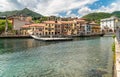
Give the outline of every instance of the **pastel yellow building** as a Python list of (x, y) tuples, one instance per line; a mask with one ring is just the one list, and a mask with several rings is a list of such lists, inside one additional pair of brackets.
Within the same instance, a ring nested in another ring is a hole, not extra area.
[(44, 28), (45, 24), (32, 24), (28, 25), (25, 25), (21, 27), (21, 32), (23, 35), (27, 35), (32, 34), (39, 35), (43, 36), (44, 34)]
[(99, 25), (93, 21), (90, 23), (90, 24), (92, 28), (92, 34), (97, 34), (101, 33), (101, 29)]
[(61, 21), (62, 31), (62, 35), (63, 35), (67, 36), (65, 35), (71, 35), (72, 33), (72, 31), (73, 21)]
[(80, 35), (83, 31), (84, 33), (84, 30), (85, 26), (84, 26), (86, 22), (85, 20), (81, 19), (78, 19), (74, 20), (74, 21), (72, 29), (72, 34), (75, 35)]
[(52, 36), (59, 35), (61, 34), (61, 22), (57, 21), (44, 21), (43, 23), (45, 24), (44, 29), (44, 35), (47, 36), (54, 35)]
[(73, 35), (78, 36), (82, 34), (87, 34), (96, 33), (100, 33), (100, 27), (98, 26), (97, 25), (95, 22), (88, 23), (86, 20), (82, 19), (74, 19), (76, 20), (64, 21), (45, 21), (39, 24), (35, 24), (25, 25), (21, 27), (22, 34), (32, 34), (44, 36), (66, 36)]

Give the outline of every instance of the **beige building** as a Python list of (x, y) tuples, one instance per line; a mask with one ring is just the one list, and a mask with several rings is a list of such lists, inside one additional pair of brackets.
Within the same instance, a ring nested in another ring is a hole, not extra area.
[(24, 25), (28, 24), (32, 24), (33, 22), (31, 17), (25, 17), (21, 15), (22, 16), (18, 16), (10, 17), (8, 18), (11, 19), (13, 26), (13, 30), (20, 30), (20, 28)]
[(97, 25), (94, 23), (89, 23), (87, 22), (83, 19), (74, 19), (76, 20), (66, 21), (45, 21), (40, 24), (35, 24), (25, 25), (21, 27), (22, 33), (23, 34), (28, 34), (30, 33), (43, 36), (52, 36), (50, 35), (55, 36), (65, 36), (74, 35), (91, 34), (93, 31), (93, 33), (98, 32), (99, 28), (95, 26)]
[(101, 33), (101, 29), (99, 25), (93, 21), (90, 23), (92, 30), (91, 34), (92, 33), (93, 34), (97, 34)]
[(73, 34), (72, 33), (72, 29), (73, 21), (61, 21), (61, 25), (62, 29), (61, 27), (62, 31), (61, 29), (62, 35), (64, 35), (65, 36)]
[(28, 25), (25, 25), (21, 27), (21, 32), (23, 35), (27, 35), (32, 34), (39, 35), (43, 36), (44, 34), (44, 28), (45, 24), (32, 24)]
[(85, 29), (84, 23), (85, 24), (86, 21), (82, 19), (76, 19), (75, 21), (74, 19), (73, 30), (73, 34), (75, 35), (79, 35), (83, 33), (84, 32), (85, 32), (84, 28)]
[(61, 26), (60, 22), (56, 21), (44, 21), (43, 23), (45, 24), (44, 29), (44, 35), (48, 36), (46, 35), (50, 36), (51, 35), (55, 35), (60, 34), (58, 35), (62, 34), (60, 32), (61, 28), (60, 24)]

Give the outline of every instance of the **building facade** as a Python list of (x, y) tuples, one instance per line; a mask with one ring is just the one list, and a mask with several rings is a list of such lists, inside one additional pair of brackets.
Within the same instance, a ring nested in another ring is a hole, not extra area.
[(32, 34), (37, 35), (44, 36), (44, 28), (45, 24), (32, 24), (28, 25), (25, 25), (21, 27), (21, 34), (26, 35)]
[(92, 28), (91, 34), (100, 34), (101, 32), (101, 30), (100, 25), (99, 25), (93, 21), (89, 24), (91, 25), (91, 30)]
[(114, 32), (112, 33), (116, 32), (116, 28), (120, 26), (120, 19), (118, 17), (112, 16), (112, 17), (104, 19), (101, 19), (100, 23), (101, 31), (105, 33)]
[(94, 24), (88, 23), (87, 21), (80, 19), (75, 19), (77, 20), (65, 21), (45, 21), (39, 24), (30, 24), (22, 26), (21, 29), (22, 34), (31, 34), (31, 33), (36, 35), (47, 36), (52, 36), (50, 35), (55, 36), (68, 36), (73, 35), (77, 36), (82, 35), (88, 35), (92, 33), (92, 29), (96, 29), (94, 28), (92, 28)]
[(32, 18), (30, 17), (18, 16), (14, 16), (16, 17), (10, 17), (11, 20), (13, 25), (13, 30), (18, 30), (19, 31), (22, 25), (23, 26), (24, 25), (33, 23), (32, 20)]

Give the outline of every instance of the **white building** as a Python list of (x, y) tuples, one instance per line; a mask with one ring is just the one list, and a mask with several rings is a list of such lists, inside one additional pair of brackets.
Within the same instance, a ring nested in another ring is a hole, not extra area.
[(114, 16), (111, 16), (113, 17), (103, 19), (102, 18), (100, 22), (101, 30), (101, 31), (107, 33), (112, 32), (116, 32), (116, 28), (120, 26), (120, 18), (118, 18)]

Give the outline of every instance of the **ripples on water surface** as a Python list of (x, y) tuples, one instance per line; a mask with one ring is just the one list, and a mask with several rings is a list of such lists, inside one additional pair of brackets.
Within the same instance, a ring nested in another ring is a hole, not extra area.
[(81, 39), (79, 38), (75, 40), (77, 41), (61, 42), (42, 42), (31, 39), (0, 39), (0, 77), (101, 77), (103, 76), (108, 77), (112, 77), (112, 55), (111, 46), (113, 41), (111, 37), (99, 37), (97, 38), (85, 38)]

